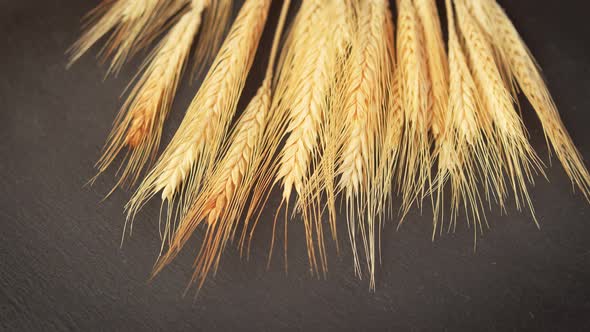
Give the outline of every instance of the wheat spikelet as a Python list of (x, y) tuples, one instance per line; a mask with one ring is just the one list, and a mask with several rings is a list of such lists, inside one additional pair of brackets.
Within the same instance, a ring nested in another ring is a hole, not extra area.
[(520, 35), (504, 11), (495, 0), (485, 0), (477, 2), (482, 7), (478, 12), (480, 17), (487, 18), (494, 40), (494, 44), (502, 54), (501, 58), (508, 69), (510, 75), (515, 78), (521, 89), (528, 99), (535, 110), (542, 124), (546, 138), (550, 142), (570, 179), (580, 190), (586, 199), (590, 201), (590, 176), (580, 154), (575, 147), (560, 117), (556, 106), (545, 84), (539, 69)]
[(255, 96), (251, 101), (240, 120), (236, 129), (235, 137), (231, 141), (225, 158), (220, 162), (219, 175), (213, 176), (216, 184), (214, 188), (215, 203), (211, 202), (207, 220), (210, 226), (216, 221), (224, 210), (227, 202), (231, 201), (237, 188), (241, 185), (249, 167), (259, 141), (264, 130), (266, 120), (270, 106), (271, 91), (270, 84), (271, 77), (267, 77)]
[[(528, 206), (534, 219), (534, 210), (528, 192), (526, 181), (532, 182), (532, 173), (542, 172), (542, 164), (528, 142), (525, 129), (515, 109), (508, 89), (503, 80), (499, 69), (494, 58), (494, 52), (486, 36), (465, 6), (461, 1), (457, 1), (456, 6), (458, 10), (459, 26), (464, 37), (471, 64), (471, 69), (479, 91), (482, 97), (482, 102), (494, 124), (494, 136), (488, 138), (498, 144), (500, 156), (500, 169), (507, 174), (510, 185), (515, 196), (516, 206), (519, 211), (524, 203)], [(503, 209), (506, 193), (503, 187), (495, 188), (497, 200)]]
[(358, 9), (358, 26), (353, 43), (350, 57), (346, 70), (344, 111), (346, 115), (345, 133), (342, 151), (337, 170), (340, 176), (338, 186), (345, 196), (349, 234), (353, 250), (353, 261), (356, 273), (360, 276), (360, 266), (356, 244), (357, 231), (360, 231), (370, 276), (370, 287), (374, 289), (374, 283), (376, 240), (375, 236), (376, 220), (370, 213), (365, 219), (366, 206), (374, 206), (370, 192), (371, 182), (376, 171), (376, 154), (381, 148), (379, 142), (382, 133), (383, 111), (386, 105), (387, 90), (391, 82), (393, 51), (393, 27), (387, 2), (376, 0), (363, 3)]
[[(226, 129), (233, 115), (248, 72), (253, 61), (255, 53), (267, 16), (270, 0), (248, 0), (243, 5), (208, 73), (201, 87), (194, 98), (177, 132), (152, 171), (148, 174), (126, 207), (130, 219), (146, 201), (157, 193), (162, 191), (162, 199), (173, 206), (175, 195), (184, 185), (186, 194), (178, 198), (179, 207), (178, 211), (180, 219), (193, 202), (204, 173), (210, 168), (214, 161), (226, 133)], [(166, 226), (166, 233), (171, 235), (169, 221)]]
[(402, 195), (402, 210), (404, 215), (413, 203), (417, 198), (420, 205), (425, 192), (426, 183), (431, 179), (430, 170), (431, 166), (429, 130), (431, 126), (432, 114), (432, 87), (429, 79), (428, 66), (424, 45), (424, 36), (416, 10), (412, 0), (399, 0), (398, 5), (397, 58), (397, 62), (400, 78), (400, 91), (401, 103), (404, 114), (404, 131), (402, 141), (404, 149), (401, 153), (403, 164), (401, 169), (402, 175), (399, 189)]
[(192, 9), (183, 15), (168, 33), (154, 52), (149, 64), (120, 112), (103, 153), (97, 164), (99, 175), (106, 170), (126, 145), (131, 151), (125, 156), (128, 158), (119, 181), (115, 187), (128, 181), (132, 184), (136, 181), (147, 161), (155, 156), (160, 140), (164, 121), (170, 109), (172, 101), (192, 44), (193, 39), (199, 28), (204, 5), (204, 1), (194, 1)]

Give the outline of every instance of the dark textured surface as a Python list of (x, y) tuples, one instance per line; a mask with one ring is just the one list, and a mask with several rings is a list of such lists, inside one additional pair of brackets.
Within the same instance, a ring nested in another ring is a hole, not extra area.
[[(93, 174), (93, 165), (121, 102), (117, 97), (134, 73), (137, 63), (126, 66), (118, 78), (109, 78), (103, 83), (104, 67), (99, 67), (91, 54), (84, 57), (70, 70), (66, 70), (64, 52), (78, 35), (80, 17), (94, 5), (95, 1), (63, 0), (0, 1), (0, 305), (0, 330), (106, 330), (206, 330), (388, 330), (509, 331), (514, 330), (581, 331), (590, 329), (590, 244), (589, 207), (579, 195), (572, 194), (571, 186), (558, 163), (547, 171), (551, 184), (541, 179), (531, 193), (542, 228), (538, 231), (528, 215), (509, 211), (509, 216), (490, 215), (491, 230), (478, 237), (477, 253), (472, 252), (473, 232), (461, 226), (457, 232), (430, 242), (430, 213), (419, 216), (414, 212), (398, 233), (393, 224), (388, 224), (383, 234), (383, 264), (378, 272), (376, 293), (369, 292), (367, 282), (354, 278), (343, 224), (341, 228), (342, 255), (330, 252), (330, 273), (325, 281), (309, 276), (301, 226), (294, 223), (290, 229), (289, 274), (285, 275), (281, 260), (275, 260), (269, 271), (265, 271), (271, 214), (266, 213), (257, 233), (249, 263), (242, 260), (234, 249), (227, 250), (217, 276), (208, 280), (196, 301), (191, 295), (183, 297), (198, 239), (151, 284), (146, 281), (159, 248), (157, 228), (158, 202), (150, 203), (141, 214), (132, 237), (119, 247), (123, 224), (122, 207), (131, 193), (119, 191), (103, 203), (99, 202), (113, 183), (113, 172), (101, 178), (93, 188), (82, 187)], [(587, 127), (590, 119), (590, 49), (585, 1), (528, 1), (502, 1), (542, 66), (570, 133), (583, 155), (590, 159), (590, 138)], [(182, 85), (165, 135), (169, 140), (197, 86)], [(548, 157), (539, 123), (526, 103), (523, 112), (532, 143), (545, 161)], [(244, 95), (251, 96), (264, 69), (264, 61), (257, 61)], [(270, 34), (265, 34), (262, 49), (269, 49)], [(276, 21), (278, 6), (274, 5), (271, 23)]]

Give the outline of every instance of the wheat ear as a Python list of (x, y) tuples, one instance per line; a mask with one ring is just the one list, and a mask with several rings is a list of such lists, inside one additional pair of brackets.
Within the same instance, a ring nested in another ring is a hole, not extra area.
[[(207, 220), (207, 232), (201, 249), (198, 256), (192, 281), (198, 280), (198, 286), (201, 287), (209, 271), (212, 267), (216, 268), (222, 252), (230, 238), (233, 238), (238, 225), (238, 221), (256, 183), (257, 172), (261, 159), (256, 157), (260, 155), (261, 143), (270, 111), (271, 95), (271, 85), (276, 54), (290, 4), (287, 0), (283, 4), (276, 30), (264, 80), (261, 86), (242, 114), (227, 144), (225, 152), (193, 204), (185, 218), (181, 221), (167, 252), (157, 263), (154, 269), (154, 275), (173, 259), (196, 228), (202, 221)], [(243, 246), (248, 225), (248, 219), (246, 219), (240, 239), (240, 249)], [(256, 204), (257, 200), (255, 196), (250, 204)]]
[(431, 142), (428, 134), (431, 127), (432, 115), (432, 86), (430, 81), (423, 32), (415, 6), (412, 0), (398, 0), (397, 60), (400, 79), (400, 91), (401, 103), (404, 114), (404, 129), (402, 141), (403, 150), (401, 153), (402, 165), (399, 172), (402, 172), (399, 190), (402, 196), (402, 212), (404, 216), (416, 199), (420, 205), (425, 193), (425, 188), (431, 177), (430, 171), (432, 162), (430, 154), (430, 148)]
[(226, 154), (218, 163), (218, 167), (211, 174), (210, 179), (199, 193), (190, 209), (180, 221), (171, 239), (166, 253), (158, 261), (153, 271), (154, 276), (176, 256), (195, 230), (205, 220), (207, 224), (207, 231), (195, 265), (195, 272), (192, 278), (191, 283), (197, 280), (200, 289), (210, 269), (218, 263), (222, 252), (228, 241), (234, 234), (238, 225), (238, 219), (241, 215), (254, 180), (251, 169), (253, 157), (263, 130), (270, 103), (270, 84), (268, 79), (263, 84), (242, 115)]
[[(185, 195), (178, 197), (179, 208), (177, 212), (180, 219), (193, 202), (204, 173), (212, 166), (222, 142), (226, 134), (226, 130), (235, 112), (238, 100), (244, 85), (246, 77), (251, 66), (266, 19), (271, 0), (248, 0), (242, 6), (201, 87), (194, 98), (180, 126), (172, 140), (154, 167), (141, 184), (127, 206), (128, 217), (132, 218), (145, 202), (160, 191), (163, 201), (167, 201), (170, 207), (174, 206), (176, 195), (183, 186)], [(166, 225), (167, 234), (171, 235), (169, 221)]]
[(311, 29), (304, 31), (306, 48), (302, 46), (298, 50), (297, 60), (291, 68), (292, 73), (291, 88), (295, 92), (288, 97), (292, 99), (288, 104), (289, 124), (287, 131), (289, 135), (282, 153), (277, 179), (283, 183), (283, 199), (289, 200), (293, 187), (299, 194), (303, 187), (303, 183), (309, 171), (312, 155), (317, 151), (319, 127), (324, 119), (326, 110), (325, 102), (330, 82), (328, 38), (327, 24), (321, 14), (322, 8), (320, 0), (305, 1), (304, 6), (308, 5), (316, 7), (305, 24), (309, 24)]
[[(336, 161), (342, 152), (345, 133), (343, 124), (346, 120), (347, 115), (343, 105), (346, 101), (346, 79), (341, 73), (345, 72), (350, 52), (353, 35), (356, 24), (353, 16), (355, 10), (349, 1), (343, 0), (337, 0), (331, 2), (327, 11), (333, 15), (328, 19), (334, 23), (331, 29), (332, 45), (337, 51), (336, 58), (332, 60), (334, 72), (328, 99), (328, 111), (320, 135), (320, 152), (321, 158), (308, 182), (304, 194), (300, 196), (298, 202), (299, 208), (309, 210), (308, 214), (321, 220), (323, 213), (327, 210), (332, 237), (338, 250), (338, 246), (336, 224), (337, 220), (336, 201), (336, 176), (337, 172)], [(322, 198), (325, 198), (326, 202), (322, 204)]]
[[(288, 89), (278, 89), (276, 97), (282, 101), (276, 112), (285, 114), (287, 138), (279, 157), (278, 170), (275, 181), (281, 183), (283, 188), (283, 201), (288, 203), (293, 190), (301, 196), (312, 168), (317, 162), (320, 128), (326, 117), (328, 96), (335, 68), (337, 53), (336, 45), (331, 45), (332, 37), (330, 33), (331, 23), (328, 8), (330, 1), (312, 0), (304, 0), (290, 36), (289, 50), (282, 64), (282, 68), (290, 68), (288, 74), (282, 69), (283, 80), (288, 79)], [(304, 220), (310, 265), (316, 271), (318, 266), (313, 235), (316, 231), (318, 239), (322, 237), (321, 224), (315, 224), (304, 215)], [(325, 271), (325, 262), (322, 245), (319, 249), (319, 259), (321, 268)]]
[(131, 184), (135, 183), (148, 160), (154, 158), (159, 145), (164, 121), (170, 109), (174, 95), (191, 47), (194, 38), (199, 28), (204, 7), (204, 0), (193, 1), (193, 7), (181, 17), (164, 38), (148, 60), (149, 64), (131, 93), (116, 120), (114, 128), (110, 135), (102, 155), (97, 164), (98, 176), (106, 170), (125, 147), (130, 148), (126, 156), (127, 160), (120, 178), (116, 186), (123, 184), (127, 181)]
[(344, 114), (346, 114), (345, 135), (341, 158), (337, 169), (340, 176), (338, 186), (345, 196), (349, 234), (353, 251), (355, 271), (360, 277), (360, 266), (356, 244), (357, 231), (360, 231), (370, 276), (370, 287), (374, 288), (375, 259), (376, 245), (375, 231), (377, 227), (375, 218), (371, 213), (366, 217), (367, 206), (373, 206), (370, 191), (375, 172), (376, 154), (381, 149), (380, 143), (383, 127), (383, 114), (386, 106), (387, 90), (391, 83), (391, 75), (393, 71), (393, 26), (387, 1), (376, 0), (362, 3), (358, 9), (358, 26), (352, 46), (351, 55), (346, 70)]
[(509, 69), (509, 73), (514, 77), (536, 112), (542, 124), (547, 141), (551, 143), (569, 178), (580, 190), (586, 199), (590, 201), (590, 176), (581, 156), (568, 133), (561, 119), (556, 106), (547, 88), (537, 65), (521, 37), (509, 18), (495, 0), (482, 0), (478, 2), (484, 7), (478, 13), (487, 15), (493, 31), (494, 44), (503, 55), (501, 59), (505, 61), (505, 66)]
[(456, 218), (460, 210), (464, 210), (468, 223), (473, 221), (475, 233), (480, 229), (485, 218), (483, 202), (484, 198), (478, 189), (479, 183), (488, 181), (494, 183), (498, 181), (494, 177), (496, 173), (489, 172), (490, 164), (497, 165), (494, 158), (498, 155), (493, 150), (494, 145), (487, 142), (485, 137), (492, 137), (492, 124), (482, 113), (480, 96), (470, 70), (457, 30), (454, 11), (451, 0), (446, 0), (448, 31), (449, 94), (447, 115), (445, 118), (443, 134), (437, 138), (438, 174), (435, 181), (437, 198), (434, 213), (433, 238), (438, 230), (443, 231), (444, 213), (444, 185), (447, 180), (450, 184), (450, 222), (448, 226), (449, 230), (456, 228)]
[[(527, 205), (536, 222), (534, 211), (527, 187), (527, 180), (531, 182), (533, 173), (543, 173), (543, 165), (528, 142), (525, 129), (514, 107), (509, 90), (504, 81), (494, 57), (494, 52), (488, 39), (462, 1), (456, 1), (457, 14), (460, 29), (464, 37), (469, 56), (472, 71), (486, 111), (494, 123), (495, 135), (488, 138), (498, 144), (500, 156), (500, 169), (507, 174), (510, 186), (515, 196), (516, 206), (519, 211), (523, 205)], [(495, 188), (500, 207), (504, 208), (504, 201), (507, 193), (504, 188)]]

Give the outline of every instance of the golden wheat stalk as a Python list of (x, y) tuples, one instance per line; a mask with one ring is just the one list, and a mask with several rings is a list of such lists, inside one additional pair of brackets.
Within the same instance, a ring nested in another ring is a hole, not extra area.
[[(528, 142), (525, 128), (514, 107), (508, 87), (504, 82), (499, 68), (495, 59), (493, 50), (489, 40), (462, 1), (456, 1), (457, 14), (460, 29), (463, 35), (471, 64), (471, 69), (479, 91), (482, 97), (482, 102), (494, 125), (494, 131), (493, 136), (487, 138), (499, 146), (500, 159), (499, 169), (508, 176), (509, 184), (515, 196), (516, 206), (519, 211), (523, 205), (527, 205), (536, 222), (534, 211), (527, 187), (527, 181), (532, 182), (533, 173), (543, 173), (543, 165)], [(503, 187), (495, 188), (500, 207), (504, 208), (505, 197), (507, 193)]]
[(426, 191), (427, 182), (431, 182), (431, 163), (430, 148), (431, 142), (428, 134), (431, 127), (433, 102), (432, 97), (432, 86), (429, 76), (428, 64), (423, 31), (413, 0), (398, 0), (397, 60), (400, 79), (400, 94), (402, 109), (404, 113), (404, 129), (402, 141), (403, 150), (401, 154), (402, 164), (400, 170), (402, 174), (399, 189), (402, 196), (402, 215), (405, 215), (415, 200), (420, 205)]
[(117, 118), (102, 155), (97, 164), (98, 176), (108, 168), (125, 147), (129, 147), (129, 152), (125, 156), (125, 165), (116, 187), (128, 181), (131, 185), (135, 183), (148, 160), (154, 158), (160, 142), (164, 121), (170, 109), (174, 95), (195, 36), (201, 23), (201, 18), (205, 3), (204, 0), (193, 1), (192, 9), (185, 13), (171, 29), (148, 60), (149, 64), (129, 96)]
[(523, 92), (535, 110), (542, 124), (547, 141), (551, 143), (569, 178), (580, 190), (586, 199), (590, 201), (590, 176), (581, 156), (568, 133), (561, 119), (556, 106), (545, 84), (539, 69), (536, 63), (518, 32), (507, 15), (495, 0), (480, 0), (475, 2), (477, 17), (482, 18), (488, 23), (495, 46), (502, 55), (500, 59), (505, 62), (504, 64), (511, 77), (515, 78)]
[(393, 70), (393, 26), (387, 1), (376, 0), (362, 3), (358, 8), (358, 25), (353, 41), (350, 58), (345, 69), (345, 91), (343, 107), (346, 118), (344, 125), (344, 140), (341, 155), (337, 161), (337, 171), (339, 175), (338, 190), (343, 193), (346, 205), (349, 236), (353, 251), (353, 261), (356, 273), (360, 276), (361, 272), (357, 246), (357, 232), (360, 232), (369, 272), (370, 287), (374, 288), (376, 240), (375, 232), (377, 227), (376, 220), (372, 214), (365, 217), (366, 208), (374, 205), (370, 192), (375, 172), (377, 151), (381, 150), (380, 141), (383, 129), (383, 114), (386, 106), (387, 94)]
[(172, 237), (171, 220), (173, 215), (181, 221), (194, 201), (206, 171), (213, 165), (226, 134), (226, 130), (235, 112), (239, 98), (254, 57), (266, 20), (271, 0), (248, 0), (242, 6), (201, 87), (194, 98), (180, 126), (172, 140), (154, 167), (141, 184), (126, 207), (128, 214), (128, 221), (132, 219), (145, 202), (160, 191), (163, 202), (168, 202), (169, 211), (164, 233)]

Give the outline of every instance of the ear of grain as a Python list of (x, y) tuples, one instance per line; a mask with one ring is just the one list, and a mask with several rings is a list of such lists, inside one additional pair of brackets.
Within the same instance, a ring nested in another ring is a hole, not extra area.
[[(153, 274), (157, 273), (174, 258), (194, 231), (203, 221), (207, 221), (207, 233), (196, 261), (195, 270), (192, 281), (197, 281), (200, 288), (211, 268), (215, 268), (229, 239), (233, 239), (238, 225), (238, 221), (244, 209), (249, 198), (251, 204), (257, 205), (258, 198), (254, 195), (258, 174), (263, 137), (269, 115), (271, 99), (271, 84), (275, 59), (279, 43), (290, 4), (290, 1), (284, 1), (275, 34), (267, 68), (266, 76), (256, 95), (250, 102), (239, 119), (233, 132), (225, 146), (223, 156), (217, 163), (187, 214), (181, 221), (170, 243), (166, 254), (160, 258), (155, 267)], [(249, 221), (250, 214), (248, 214), (242, 228), (239, 245), (243, 248)]]
[(428, 133), (431, 126), (432, 116), (432, 86), (429, 77), (424, 38), (419, 18), (412, 0), (398, 0), (398, 9), (397, 54), (397, 62), (400, 78), (400, 91), (401, 103), (404, 114), (404, 131), (402, 141), (404, 149), (401, 153), (403, 162), (401, 170), (402, 178), (399, 190), (402, 196), (402, 214), (405, 215), (415, 200), (420, 205), (425, 193), (427, 182), (430, 182), (431, 176), (430, 172), (431, 166), (430, 148), (431, 144)]
[[(253, 160), (261, 138), (270, 106), (270, 78), (267, 78), (245, 110), (231, 139), (231, 144), (223, 157), (217, 164), (215, 171), (211, 173), (210, 178), (196, 198), (194, 203), (175, 231), (171, 238), (166, 254), (160, 258), (154, 269), (154, 275), (175, 258), (181, 249), (199, 225), (203, 222), (207, 222), (207, 232), (201, 249), (197, 257), (195, 272), (191, 281), (197, 281), (200, 288), (210, 270), (218, 260), (229, 239), (233, 237), (238, 225), (237, 219), (241, 216), (255, 179), (254, 172), (250, 168), (255, 167)], [(245, 224), (244, 231), (248, 228)]]
[(337, 169), (340, 176), (338, 187), (345, 197), (349, 235), (353, 249), (355, 271), (360, 276), (361, 272), (357, 247), (357, 234), (361, 237), (369, 272), (370, 287), (374, 288), (374, 276), (376, 260), (377, 240), (376, 236), (377, 222), (372, 213), (366, 214), (368, 206), (371, 210), (375, 203), (371, 194), (372, 181), (376, 172), (376, 155), (381, 148), (380, 144), (383, 128), (383, 116), (387, 98), (387, 90), (391, 83), (391, 74), (393, 70), (393, 29), (387, 1), (374, 0), (361, 4), (358, 9), (358, 26), (352, 46), (351, 54), (346, 70), (344, 111), (346, 115), (344, 142)]
[[(314, 161), (312, 172), (306, 179), (304, 189), (298, 193), (295, 211), (302, 213), (304, 224), (308, 229), (307, 234), (313, 234), (311, 226), (316, 224), (317, 235), (324, 233), (321, 226), (323, 215), (327, 212), (332, 238), (336, 245), (336, 249), (339, 250), (336, 224), (337, 220), (336, 201), (336, 160), (342, 152), (343, 134), (343, 124), (346, 120), (346, 115), (343, 111), (344, 96), (346, 95), (344, 80), (341, 74), (345, 71), (346, 62), (349, 55), (355, 23), (352, 15), (354, 11), (350, 2), (343, 0), (333, 0), (327, 2), (323, 15), (323, 19), (330, 24), (328, 31), (332, 31), (329, 35), (330, 72), (329, 89), (326, 100), (326, 107), (327, 111), (320, 127), (318, 147), (318, 159)], [(317, 236), (317, 248), (325, 248), (323, 237)]]
[[(430, 131), (432, 132), (435, 144), (438, 148), (435, 151), (435, 156), (439, 153), (449, 154), (452, 150), (448, 145), (449, 139), (443, 136), (450, 137), (443, 131), (448, 128), (446, 118), (448, 115), (448, 87), (449, 83), (448, 70), (448, 62), (442, 35), (442, 31), (438, 11), (434, 0), (414, 0), (417, 15), (419, 19), (423, 34), (424, 47), (428, 69), (429, 80), (431, 84), (431, 90), (430, 90), (432, 102)], [(448, 156), (444, 156), (438, 160), (454, 160), (448, 158)], [(442, 182), (440, 182), (438, 192), (441, 193), (441, 188)], [(443, 195), (438, 195), (439, 200)], [(436, 225), (436, 217), (434, 221)]]
[[(141, 206), (150, 198), (161, 191), (163, 200), (173, 207), (176, 197), (179, 204), (177, 215), (181, 219), (193, 202), (204, 173), (212, 166), (226, 134), (226, 130), (235, 112), (238, 100), (254, 57), (267, 15), (271, 0), (249, 0), (244, 3), (202, 85), (192, 102), (176, 134), (152, 170), (143, 181), (127, 206), (128, 215), (131, 219)], [(175, 196), (182, 188), (183, 195)]]
[(283, 199), (288, 200), (293, 189), (300, 193), (310, 168), (313, 155), (317, 151), (319, 127), (324, 119), (326, 110), (326, 98), (330, 83), (330, 74), (328, 41), (329, 37), (326, 22), (322, 22), (321, 9), (318, 5), (318, 10), (310, 17), (309, 24), (313, 27), (313, 31), (306, 31), (306, 42), (307, 48), (300, 48), (300, 57), (291, 69), (293, 73), (291, 89), (295, 92), (288, 97), (292, 99), (289, 105), (289, 127), (287, 128), (288, 136), (281, 158), (281, 166), (277, 176), (283, 185)]
[(200, 26), (203, 4), (197, 4), (191, 10), (183, 15), (164, 38), (151, 57), (149, 64), (128, 99), (116, 120), (114, 128), (110, 135), (102, 156), (98, 161), (97, 166), (99, 175), (106, 170), (125, 147), (129, 148), (130, 152), (126, 154), (125, 166), (116, 187), (127, 182), (132, 185), (138, 178), (148, 159), (153, 159), (158, 148), (165, 119), (170, 109), (174, 95), (191, 47), (194, 38)]
[(501, 59), (505, 61), (505, 65), (509, 70), (510, 74), (514, 77), (536, 112), (542, 124), (546, 138), (550, 142), (570, 179), (590, 202), (590, 176), (581, 156), (570, 137), (560, 117), (554, 102), (545, 84), (539, 69), (520, 35), (504, 11), (495, 0), (485, 0), (481, 2), (483, 8), (482, 15), (487, 15), (487, 21), (491, 23), (492, 35), (494, 39), (494, 44), (503, 55)]
[[(342, 151), (342, 144), (345, 132), (342, 125), (346, 119), (346, 114), (341, 104), (345, 101), (345, 79), (338, 73), (332, 83), (329, 104), (329, 109), (322, 135), (322, 157), (320, 165), (317, 169), (317, 185), (309, 187), (311, 195), (316, 197), (316, 206), (322, 206), (320, 200), (324, 191), (332, 236), (338, 247), (336, 225), (336, 179), (337, 169), (336, 162)], [(354, 10), (348, 1), (338, 0), (332, 2), (332, 6), (328, 11), (335, 14), (331, 19), (336, 22), (333, 35), (336, 39), (334, 42), (338, 50), (338, 56), (335, 72), (340, 73), (345, 71), (348, 58), (353, 40), (354, 21), (353, 16)], [(321, 216), (320, 211), (316, 214)]]
[(323, 236), (323, 229), (314, 200), (304, 192), (309, 188), (311, 172), (316, 169), (319, 161), (320, 140), (328, 109), (331, 90), (338, 74), (337, 69), (340, 57), (345, 47), (346, 32), (347, 16), (342, 17), (337, 14), (346, 15), (346, 2), (342, 0), (307, 0), (303, 2), (291, 29), (281, 60), (277, 89), (275, 97), (279, 102), (274, 108), (275, 118), (284, 119), (284, 133), (278, 137), (286, 136), (285, 144), (281, 150), (276, 167), (277, 171), (274, 182), (282, 184), (283, 190), (283, 202), (288, 203), (294, 190), (297, 194), (298, 206), (303, 218), (310, 265), (314, 271), (327, 270)]
[[(435, 181), (437, 198), (434, 214), (433, 238), (438, 230), (443, 231), (444, 221), (444, 192), (445, 182), (449, 182), (450, 192), (450, 208), (448, 229), (456, 228), (456, 217), (462, 209), (469, 224), (472, 220), (475, 226), (474, 231), (482, 228), (482, 223), (485, 219), (483, 202), (485, 198), (480, 192), (479, 185), (486, 182), (497, 183), (503, 181), (493, 172), (489, 172), (498, 164), (493, 143), (487, 142), (486, 137), (493, 137), (493, 127), (489, 120), (482, 114), (481, 99), (477, 86), (471, 74), (466, 56), (458, 34), (455, 19), (455, 15), (451, 0), (446, 0), (448, 24), (449, 97), (448, 102), (448, 111), (442, 136), (437, 141), (438, 173)], [(497, 188), (502, 186), (493, 185)]]
[[(513, 105), (510, 93), (503, 80), (495, 60), (493, 50), (487, 38), (462, 1), (457, 1), (458, 19), (460, 29), (464, 37), (469, 56), (472, 72), (479, 91), (482, 97), (483, 106), (493, 122), (495, 135), (488, 139), (499, 145), (500, 161), (499, 169), (506, 174), (515, 197), (517, 210), (524, 205), (528, 206), (534, 219), (534, 211), (527, 187), (527, 180), (532, 182), (532, 173), (542, 173), (542, 164), (527, 140), (525, 129)], [(503, 188), (495, 188), (497, 198), (501, 207), (504, 208), (504, 201), (507, 193), (503, 192)]]

